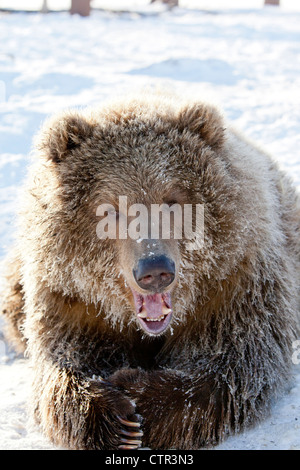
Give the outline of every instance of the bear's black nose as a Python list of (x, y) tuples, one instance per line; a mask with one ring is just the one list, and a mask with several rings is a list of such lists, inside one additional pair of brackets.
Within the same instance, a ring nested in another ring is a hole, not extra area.
[(140, 259), (138, 263), (137, 268), (133, 270), (134, 277), (138, 285), (143, 289), (151, 291), (156, 293), (161, 292), (168, 286), (172, 283), (175, 277), (175, 263), (169, 258), (163, 255), (151, 258), (146, 258)]

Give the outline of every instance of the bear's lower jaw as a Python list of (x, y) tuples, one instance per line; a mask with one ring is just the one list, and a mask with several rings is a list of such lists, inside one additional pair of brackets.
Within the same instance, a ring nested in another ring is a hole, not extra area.
[(164, 332), (170, 323), (172, 317), (171, 298), (170, 292), (164, 293), (163, 294), (159, 293), (146, 295), (142, 295), (134, 290), (132, 289), (137, 317), (140, 325), (147, 334), (152, 335), (159, 335)]

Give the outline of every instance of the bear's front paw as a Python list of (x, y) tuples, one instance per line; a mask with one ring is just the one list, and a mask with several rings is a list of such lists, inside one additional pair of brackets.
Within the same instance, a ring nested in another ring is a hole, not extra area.
[(139, 369), (128, 369), (124, 368), (117, 371), (111, 375), (108, 379), (109, 383), (117, 389), (128, 395), (133, 399), (137, 398), (145, 386), (148, 375), (146, 372)]
[(90, 387), (90, 391), (94, 397), (94, 412), (97, 419), (96, 430), (99, 426), (99, 439), (102, 443), (101, 447), (105, 449), (109, 449), (132, 450), (136, 449), (142, 445), (141, 439), (143, 435), (141, 429), (140, 418), (135, 412), (135, 406), (134, 402), (113, 387), (108, 383), (103, 382), (99, 391), (99, 383), (94, 383)]

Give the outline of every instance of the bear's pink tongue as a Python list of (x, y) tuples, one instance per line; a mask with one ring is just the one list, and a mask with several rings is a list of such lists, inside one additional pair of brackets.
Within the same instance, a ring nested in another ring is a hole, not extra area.
[(147, 316), (149, 318), (156, 318), (162, 315), (163, 315), (163, 306), (164, 302), (161, 294), (154, 294), (152, 295), (148, 295), (143, 297), (143, 305), (144, 309), (142, 310), (146, 310)]

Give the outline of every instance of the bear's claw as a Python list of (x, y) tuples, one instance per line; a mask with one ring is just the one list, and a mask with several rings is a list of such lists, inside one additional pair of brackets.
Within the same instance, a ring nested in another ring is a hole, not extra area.
[(139, 446), (143, 443), (142, 442), (141, 440), (130, 440), (125, 438), (121, 438), (121, 442), (125, 444), (135, 445)]
[(132, 432), (124, 430), (121, 431), (122, 435), (123, 435), (131, 437), (141, 437), (143, 436), (143, 432), (142, 431), (138, 432)]
[(121, 424), (125, 425), (125, 426), (137, 429), (136, 431), (131, 431), (122, 429), (121, 434), (125, 437), (121, 437), (120, 440), (121, 444), (118, 447), (118, 449), (123, 450), (135, 450), (139, 448), (142, 444), (142, 440), (137, 439), (143, 436), (143, 431), (139, 430), (140, 426), (140, 424), (141, 423), (132, 421), (126, 420), (118, 416), (118, 420), (119, 420)]
[(119, 421), (124, 425), (131, 427), (140, 428), (140, 424), (139, 422), (129, 421), (124, 419), (119, 416), (118, 417)]
[(117, 449), (122, 450), (136, 450), (139, 448), (135, 445), (121, 445), (117, 447), (119, 448)]

